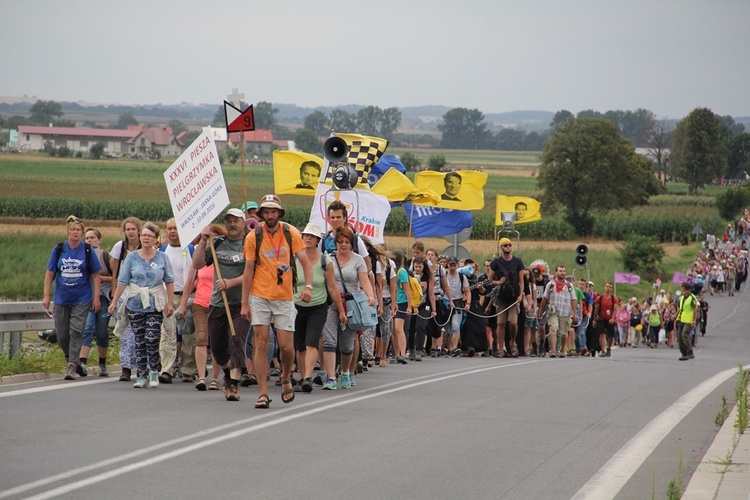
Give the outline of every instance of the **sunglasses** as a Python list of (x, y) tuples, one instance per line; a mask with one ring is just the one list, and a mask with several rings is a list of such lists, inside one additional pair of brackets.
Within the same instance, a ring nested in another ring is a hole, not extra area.
[(501, 247), (511, 247), (512, 245), (508, 243), (501, 245)]
[(66, 223), (77, 223), (83, 225), (84, 221), (80, 218), (74, 215), (67, 216)]
[(283, 273), (282, 269), (278, 268), (277, 269), (277, 285), (282, 285), (283, 281)]

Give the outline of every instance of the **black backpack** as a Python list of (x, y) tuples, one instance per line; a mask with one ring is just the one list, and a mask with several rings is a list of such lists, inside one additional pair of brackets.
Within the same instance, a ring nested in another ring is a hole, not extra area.
[[(92, 248), (90, 244), (84, 242), (85, 258), (86, 266), (86, 270), (88, 274), (91, 269), (91, 262)], [(60, 241), (55, 247), (55, 257), (54, 261), (56, 265), (63, 251), (64, 243)], [(55, 270), (55, 275), (57, 274), (57, 270)]]
[(499, 270), (504, 276), (506, 278), (504, 283), (498, 286), (493, 290), (493, 294), (496, 301), (501, 301), (507, 303), (515, 302), (520, 294), (520, 284), (518, 281), (518, 273), (520, 265), (520, 261), (517, 257), (513, 256), (510, 262), (511, 266), (509, 270), (507, 270), (502, 265), (498, 265)]

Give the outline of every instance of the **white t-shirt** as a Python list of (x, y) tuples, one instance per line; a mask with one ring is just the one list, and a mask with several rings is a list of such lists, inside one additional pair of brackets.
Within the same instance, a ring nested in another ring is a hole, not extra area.
[(190, 264), (192, 259), (190, 256), (188, 248), (184, 248), (184, 252), (179, 246), (168, 245), (164, 251), (171, 264), (175, 280), (174, 281), (174, 292), (183, 292), (186, 280), (186, 276), (189, 271)]

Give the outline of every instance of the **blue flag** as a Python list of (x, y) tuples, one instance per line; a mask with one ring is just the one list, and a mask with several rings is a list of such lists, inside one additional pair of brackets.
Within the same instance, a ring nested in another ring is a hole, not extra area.
[(395, 156), (383, 155), (378, 162), (373, 165), (369, 173), (368, 180), (371, 188), (391, 167), (395, 168), (400, 172), (405, 174), (406, 170), (405, 166)]
[(457, 233), (464, 229), (473, 226), (473, 216), (471, 211), (462, 211), (428, 206), (414, 205), (413, 216), (412, 213), (412, 204), (408, 203), (403, 204), (406, 213), (407, 221), (412, 216), (412, 233), (416, 238), (435, 237), (445, 236)]

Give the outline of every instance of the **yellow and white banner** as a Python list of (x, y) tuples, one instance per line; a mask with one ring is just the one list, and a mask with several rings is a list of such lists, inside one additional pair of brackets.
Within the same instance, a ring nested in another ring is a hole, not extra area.
[(277, 151), (273, 152), (274, 185), (275, 195), (290, 194), (309, 196), (314, 196), (319, 183), (324, 162), (322, 158), (307, 153), (294, 151)]

